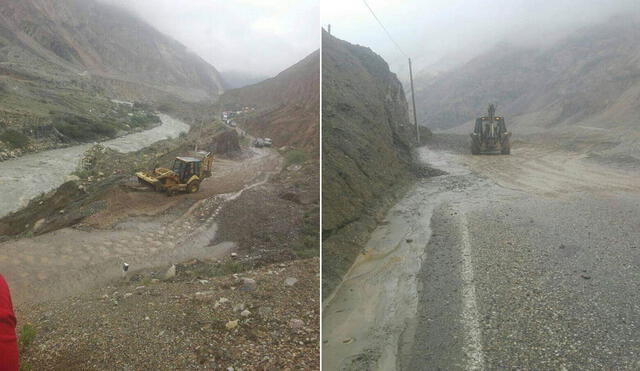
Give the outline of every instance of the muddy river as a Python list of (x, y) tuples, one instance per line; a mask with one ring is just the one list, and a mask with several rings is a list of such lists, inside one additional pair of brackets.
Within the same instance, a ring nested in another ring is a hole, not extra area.
[[(93, 144), (84, 144), (71, 147), (46, 151), (27, 155), (16, 159), (0, 162), (0, 217), (27, 205), (30, 200), (40, 194), (51, 190), (64, 183), (66, 177), (75, 170), (85, 151), (90, 148)], [(187, 124), (164, 114), (160, 114), (161, 125), (149, 130), (128, 135), (101, 143), (105, 146), (121, 152), (131, 152), (136, 151), (168, 137), (176, 137), (182, 132), (186, 132), (190, 129)]]

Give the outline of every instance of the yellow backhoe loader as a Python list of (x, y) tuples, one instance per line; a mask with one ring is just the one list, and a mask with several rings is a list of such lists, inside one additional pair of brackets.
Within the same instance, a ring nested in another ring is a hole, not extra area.
[(196, 151), (193, 157), (176, 157), (171, 169), (159, 167), (150, 172), (141, 171), (136, 173), (139, 182), (150, 186), (155, 190), (160, 192), (165, 191), (170, 196), (176, 193), (181, 192), (196, 193), (200, 188), (201, 182), (206, 178), (211, 176), (211, 170), (213, 162), (213, 157), (210, 152)]

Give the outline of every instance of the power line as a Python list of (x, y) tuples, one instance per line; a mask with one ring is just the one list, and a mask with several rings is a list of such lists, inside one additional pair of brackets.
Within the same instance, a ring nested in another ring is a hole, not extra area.
[(407, 58), (409, 58), (409, 57), (402, 49), (399, 45), (394, 39), (380, 20), (376, 15), (375, 13), (366, 1), (367, 0), (362, 0), (364, 4), (369, 10), (378, 23), (384, 31), (388, 37), (401, 53)]
[(418, 145), (420, 142), (420, 133), (415, 104), (415, 94), (413, 80), (412, 64), (411, 59), (403, 50), (391, 35), (372, 9), (366, 1), (367, 0), (362, 0), (364, 4), (369, 10), (378, 23), (392, 42), (400, 52), (402, 54), (408, 59), (411, 92), (413, 113), (416, 134), (416, 138)]

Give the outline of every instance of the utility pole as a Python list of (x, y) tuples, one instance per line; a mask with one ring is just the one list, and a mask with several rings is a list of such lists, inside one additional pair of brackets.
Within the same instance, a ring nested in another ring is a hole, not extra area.
[(412, 98), (413, 114), (415, 126), (417, 142), (419, 146), (420, 143), (420, 137), (419, 126), (418, 124), (416, 111), (415, 100), (414, 86), (413, 82), (412, 65), (411, 58), (408, 58), (409, 65), (410, 79), (411, 92)]
[(328, 24), (328, 34), (331, 35), (331, 24)]

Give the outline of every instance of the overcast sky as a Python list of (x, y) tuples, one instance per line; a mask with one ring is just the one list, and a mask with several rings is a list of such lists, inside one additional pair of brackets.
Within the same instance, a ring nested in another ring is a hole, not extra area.
[(100, 0), (132, 10), (157, 29), (182, 43), (216, 67), (220, 71), (241, 71), (261, 75), (272, 76), (294, 64), (315, 50), (319, 48), (319, 0)]
[[(443, 70), (443, 61), (465, 61), (501, 41), (507, 41), (531, 46), (544, 44), (564, 35), (578, 27), (603, 20), (619, 13), (640, 13), (640, 0), (366, 0), (401, 47), (414, 60), (415, 70)], [(389, 40), (361, 0), (322, 0), (321, 19), (323, 28), (330, 23), (335, 36), (353, 43), (369, 46), (389, 62), (392, 68), (402, 80), (406, 80), (406, 59)]]

